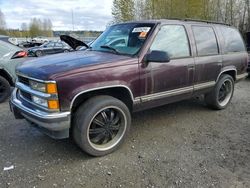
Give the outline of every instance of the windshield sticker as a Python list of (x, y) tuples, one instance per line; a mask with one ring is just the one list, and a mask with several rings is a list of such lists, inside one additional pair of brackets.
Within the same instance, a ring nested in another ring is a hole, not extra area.
[(146, 38), (147, 34), (147, 32), (141, 32), (139, 36), (139, 38)]
[(151, 28), (149, 27), (136, 27), (138, 28), (134, 28), (132, 32), (133, 33), (140, 33), (144, 32), (148, 33), (149, 32)]

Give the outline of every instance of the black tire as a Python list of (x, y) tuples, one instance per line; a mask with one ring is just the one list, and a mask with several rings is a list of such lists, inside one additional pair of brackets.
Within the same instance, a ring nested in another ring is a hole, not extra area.
[(121, 101), (113, 97), (109, 96), (97, 96), (90, 99), (81, 105), (77, 110), (73, 118), (73, 137), (77, 145), (84, 151), (90, 155), (95, 156), (103, 156), (108, 154), (116, 150), (123, 142), (128, 134), (130, 128), (131, 120), (131, 115), (129, 110), (127, 106)]
[[(229, 104), (230, 103), (234, 93), (234, 80), (231, 75), (226, 74), (222, 74), (215, 86), (212, 92), (209, 93), (205, 95), (205, 101), (208, 106), (213, 109), (217, 110), (221, 110), (226, 108)], [(225, 92), (223, 91), (226, 90)]]
[(68, 53), (70, 51), (66, 49), (67, 50), (62, 51), (65, 53)]
[(44, 55), (42, 51), (40, 50), (39, 50), (35, 52), (35, 56), (38, 57), (40, 57)]
[(4, 77), (0, 76), (0, 103), (4, 102), (10, 95), (11, 91), (10, 85), (9, 83)]

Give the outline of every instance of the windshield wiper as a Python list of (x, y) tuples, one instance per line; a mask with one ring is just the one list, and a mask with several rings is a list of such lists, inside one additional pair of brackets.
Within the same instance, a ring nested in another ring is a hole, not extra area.
[(120, 52), (119, 52), (114, 48), (110, 46), (106, 45), (103, 45), (99, 47), (102, 48), (109, 49), (113, 51), (117, 54), (120, 54)]

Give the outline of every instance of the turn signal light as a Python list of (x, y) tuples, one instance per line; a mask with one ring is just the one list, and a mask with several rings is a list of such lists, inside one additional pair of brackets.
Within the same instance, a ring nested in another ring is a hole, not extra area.
[(59, 108), (59, 101), (57, 100), (49, 100), (48, 103), (48, 108), (52, 110), (60, 109)]
[(47, 84), (46, 85), (46, 89), (47, 93), (52, 94), (56, 94), (57, 92), (57, 87), (55, 83), (49, 83)]

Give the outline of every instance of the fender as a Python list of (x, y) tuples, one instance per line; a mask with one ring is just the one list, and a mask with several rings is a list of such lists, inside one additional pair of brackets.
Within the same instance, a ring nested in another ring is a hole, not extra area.
[(135, 102), (133, 94), (131, 90), (128, 86), (124, 85), (112, 85), (108, 86), (105, 86), (97, 87), (89, 89), (87, 89), (76, 94), (71, 101), (70, 106), (70, 110), (72, 110), (73, 105), (75, 101), (77, 98), (78, 97), (82, 94), (87, 93), (92, 91), (96, 91), (104, 89), (117, 88), (125, 88), (130, 94), (131, 99), (134, 103), (134, 100)]
[(235, 80), (237, 75), (237, 70), (235, 66), (226, 66), (228, 67), (223, 67), (221, 70), (221, 71), (216, 80), (216, 84), (217, 83), (219, 79), (222, 74), (228, 71), (234, 71), (235, 73)]
[(14, 85), (15, 84), (15, 80), (11, 74), (5, 69), (2, 67), (0, 67), (0, 71), (3, 71), (3, 73), (6, 74), (4, 75), (8, 77), (4, 79), (7, 79), (11, 85)]

